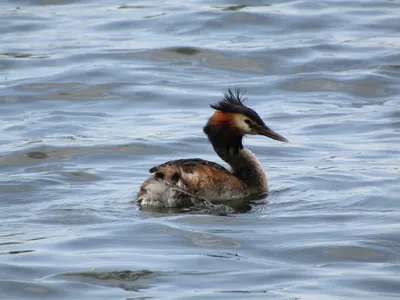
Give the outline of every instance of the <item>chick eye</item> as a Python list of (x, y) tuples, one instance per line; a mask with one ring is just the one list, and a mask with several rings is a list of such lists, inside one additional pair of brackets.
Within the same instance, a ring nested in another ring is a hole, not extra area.
[(251, 122), (249, 119), (245, 119), (244, 122), (250, 126), (251, 126), (252, 123)]

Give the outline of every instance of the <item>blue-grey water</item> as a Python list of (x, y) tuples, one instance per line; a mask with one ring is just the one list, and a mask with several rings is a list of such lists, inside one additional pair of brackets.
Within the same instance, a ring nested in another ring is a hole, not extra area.
[[(365, 1), (260, 0), (137, 1), (19, 0), (0, 2), (0, 299), (392, 299), (399, 299), (400, 293), (400, 1)], [(189, 212), (141, 210), (131, 202), (150, 167), (171, 159), (199, 157), (221, 163), (202, 132), (202, 127), (213, 111), (208, 105), (220, 100), (227, 88), (246, 89), (247, 104), (256, 110), (270, 127), (290, 140), (289, 145), (254, 135), (245, 139), (245, 145), (256, 154), (268, 175), (271, 192), (268, 199), (238, 204), (240, 213), (227, 216)]]

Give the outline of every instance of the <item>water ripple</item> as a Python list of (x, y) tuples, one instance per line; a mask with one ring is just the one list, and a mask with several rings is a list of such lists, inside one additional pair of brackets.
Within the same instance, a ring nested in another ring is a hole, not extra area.
[[(69, 0), (22, 0), (3, 3), (0, 26), (2, 46), (0, 53), (0, 207), (2, 214), (0, 245), (0, 293), (3, 299), (49, 298), (54, 299), (156, 299), (160, 298), (187, 299), (268, 298), (283, 299), (393, 299), (399, 294), (399, 165), (399, 72), (398, 3), (394, 1), (306, 1), (231, 3), (220, 1), (118, 3), (107, 0), (94, 2)], [(171, 159), (199, 157), (225, 164), (215, 154), (201, 128), (213, 112), (208, 106), (221, 99), (227, 88), (246, 88), (246, 104), (256, 110), (269, 126), (289, 139), (289, 144), (282, 145), (264, 137), (247, 136), (243, 144), (254, 152), (268, 176), (270, 191), (269, 196), (230, 203), (238, 213), (227, 216), (219, 216), (188, 209), (144, 210), (131, 203), (152, 166)]]

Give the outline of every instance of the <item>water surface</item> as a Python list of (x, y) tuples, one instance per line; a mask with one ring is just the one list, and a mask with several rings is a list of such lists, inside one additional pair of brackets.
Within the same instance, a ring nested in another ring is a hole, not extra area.
[[(23, 0), (2, 2), (0, 29), (0, 208), (2, 218), (0, 236), (0, 297), (6, 299), (250, 299), (393, 299), (400, 297), (400, 201), (400, 150), (399, 77), (400, 73), (399, 2), (395, 1), (171, 1), (114, 1)], [(247, 89), (247, 104), (256, 110), (270, 127), (291, 141), (285, 144), (259, 137), (247, 137), (244, 144), (256, 154), (268, 175), (271, 192), (266, 200), (242, 203), (241, 213), (228, 216), (205, 214), (141, 210), (131, 202), (150, 167), (171, 159), (198, 157), (219, 162), (201, 129), (213, 110), (208, 105), (220, 100), (227, 88)]]

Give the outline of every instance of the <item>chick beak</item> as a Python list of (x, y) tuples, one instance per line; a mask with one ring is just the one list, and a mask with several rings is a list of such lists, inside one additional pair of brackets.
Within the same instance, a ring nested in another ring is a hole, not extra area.
[(288, 142), (288, 140), (282, 136), (270, 129), (268, 126), (264, 125), (260, 125), (254, 128), (256, 132), (260, 135), (266, 136), (272, 139), (277, 140), (283, 142)]

